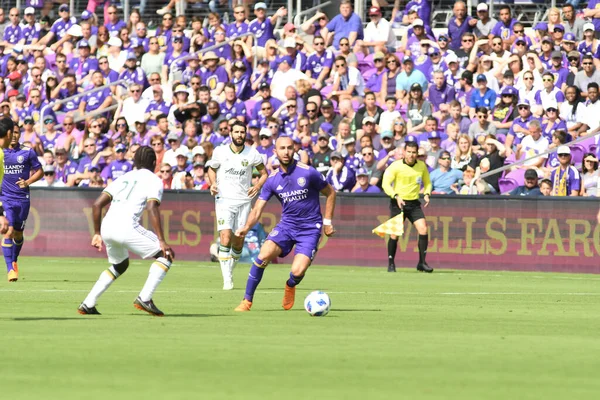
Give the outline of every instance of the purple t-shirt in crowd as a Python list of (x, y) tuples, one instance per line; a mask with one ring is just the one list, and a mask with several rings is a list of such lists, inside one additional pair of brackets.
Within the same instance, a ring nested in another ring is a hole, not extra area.
[[(154, 100), (152, 100), (149, 104), (146, 109), (146, 113), (150, 113), (153, 111), (158, 110), (162, 112), (163, 114), (168, 115), (170, 110), (171, 104), (164, 101), (158, 102)], [(152, 126), (156, 126), (156, 121), (152, 119), (151, 119), (147, 121), (147, 126), (151, 127)]]
[(11, 25), (7, 25), (4, 30), (4, 38), (3, 36), (4, 41), (8, 42), (8, 43), (13, 45), (18, 43), (22, 38), (22, 31), (21, 26), (17, 25), (15, 26)]
[(331, 68), (334, 61), (334, 57), (333, 53), (329, 50), (325, 50), (322, 55), (317, 54), (316, 52), (311, 54), (308, 58), (306, 64), (306, 69), (312, 73), (312, 78), (315, 79), (317, 78), (324, 68)]
[(122, 72), (118, 78), (118, 80), (125, 79), (127, 82), (125, 88), (135, 83), (140, 85), (144, 88), (148, 87), (148, 82), (145, 74), (142, 68), (138, 67), (132, 71), (130, 69), (126, 69)]
[(266, 43), (269, 39), (274, 39), (274, 34), (273, 36), (274, 28), (271, 23), (270, 18), (265, 18), (265, 20), (261, 22), (257, 19), (253, 20), (249, 25), (247, 29), (250, 32), (254, 33), (256, 36), (256, 42), (259, 47), (265, 47)]
[(501, 21), (498, 21), (496, 25), (491, 29), (491, 35), (498, 36), (504, 40), (508, 40), (514, 33), (513, 31), (514, 25), (518, 22), (516, 19), (512, 18), (508, 25)]
[(79, 80), (84, 77), (85, 77), (91, 72), (98, 71), (98, 62), (96, 58), (89, 57), (83, 60), (79, 58), (73, 58), (69, 64), (69, 68), (75, 73), (77, 79)]
[(55, 36), (56, 40), (62, 39), (65, 35), (68, 29), (77, 22), (75, 17), (71, 17), (67, 20), (59, 19), (55, 21), (50, 30)]
[(377, 186), (371, 185), (367, 185), (369, 186), (365, 189), (364, 189), (361, 187), (360, 187), (352, 193), (360, 193), (358, 194), (367, 193), (381, 193), (381, 191)]
[(435, 111), (439, 111), (440, 104), (447, 104), (455, 98), (455, 90), (451, 87), (445, 83), (442, 87), (438, 89), (437, 86), (433, 85), (429, 86), (429, 100), (433, 106)]
[[(563, 170), (559, 168), (557, 177), (557, 170), (553, 170), (550, 174), (551, 180), (553, 184), (553, 188), (552, 193), (554, 193), (556, 187), (560, 185), (560, 181), (564, 178), (566, 179), (565, 185), (566, 187), (566, 196), (569, 196), (573, 190), (578, 192), (581, 188), (581, 181), (579, 173), (575, 167), (569, 166), (567, 170)], [(564, 175), (567, 174), (567, 176)]]
[(461, 43), (462, 35), (466, 33), (471, 33), (473, 30), (469, 23), (473, 18), (467, 15), (459, 27), (457, 24), (455, 15), (452, 17), (448, 23), (448, 34), (451, 40), (449, 44), (449, 48), (456, 50), (461, 49)]
[(65, 183), (67, 182), (69, 176), (74, 174), (78, 171), (78, 166), (77, 162), (73, 161), (67, 161), (63, 167), (61, 167), (57, 164), (55, 168), (56, 179)]
[(208, 86), (212, 90), (216, 88), (219, 83), (227, 83), (229, 80), (226, 70), (222, 66), (218, 66), (213, 72), (207, 69), (202, 71), (202, 77), (203, 85)]
[(107, 29), (111, 37), (118, 37), (119, 32), (122, 28), (126, 28), (127, 24), (123, 21), (119, 19), (116, 23), (106, 22), (104, 25)]
[(120, 177), (134, 168), (131, 162), (126, 160), (115, 160), (106, 167), (107, 171), (106, 177), (114, 180)]
[(228, 26), (226, 30), (226, 37), (229, 39), (234, 38), (248, 32), (248, 24), (244, 22), (238, 25), (235, 21), (229, 25)]
[(102, 90), (92, 93), (86, 94), (83, 99), (86, 102), (85, 111), (88, 112), (94, 111), (100, 107), (106, 98), (112, 97), (111, 93), (110, 88), (107, 87)]
[(34, 23), (34, 25), (32, 26), (28, 24), (24, 25), (21, 26), (22, 30), (22, 36), (25, 40), (25, 44), (28, 45), (32, 44), (33, 40), (39, 38), (40, 30), (41, 32), (41, 27), (39, 23)]
[(237, 98), (232, 105), (228, 106), (226, 101), (220, 104), (220, 113), (224, 118), (228, 120), (240, 116), (246, 116), (246, 108), (244, 103)]
[(364, 39), (362, 19), (354, 12), (346, 19), (340, 14), (336, 15), (326, 26), (329, 32), (334, 32), (333, 47), (337, 50), (339, 50), (339, 43), (342, 38), (348, 38), (351, 32), (357, 32), (357, 40), (361, 40)]

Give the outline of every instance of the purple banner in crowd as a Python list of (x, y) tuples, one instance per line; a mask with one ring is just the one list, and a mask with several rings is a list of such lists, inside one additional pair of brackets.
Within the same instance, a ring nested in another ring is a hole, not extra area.
[[(430, 228), (428, 263), (435, 268), (572, 272), (599, 273), (598, 259), (600, 254), (600, 226), (596, 223), (597, 203), (593, 198), (567, 199), (546, 198), (528, 199), (524, 198), (454, 197), (433, 197), (430, 205), (425, 211)], [(32, 194), (32, 207), (25, 234), (27, 244), (22, 251), (24, 255), (58, 257), (104, 257), (105, 253), (99, 253), (89, 245), (93, 231), (91, 206), (100, 191), (75, 189), (33, 189)], [(321, 265), (386, 266), (387, 260), (385, 240), (373, 235), (370, 230), (388, 218), (389, 199), (385, 197), (339, 195), (333, 224), (339, 232), (332, 238), (323, 237), (315, 263)], [(209, 261), (209, 246), (215, 239), (214, 200), (207, 192), (167, 192), (164, 196), (161, 211), (164, 229), (169, 232), (167, 241), (175, 250), (179, 260)], [(396, 262), (400, 266), (415, 266), (418, 260), (416, 233), (411, 226), (406, 226), (404, 237), (400, 237)], [(280, 217), (280, 204), (272, 200), (266, 208), (261, 221), (269, 233)], [(143, 225), (149, 227), (148, 217), (144, 214)], [(282, 262), (291, 262), (290, 256)]]

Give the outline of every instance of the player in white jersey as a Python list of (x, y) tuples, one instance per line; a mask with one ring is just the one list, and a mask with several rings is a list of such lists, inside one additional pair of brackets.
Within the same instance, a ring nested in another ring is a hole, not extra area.
[[(116, 279), (126, 271), (129, 265), (129, 250), (145, 259), (151, 257), (156, 258), (151, 266), (147, 280), (139, 295), (134, 302), (135, 308), (157, 316), (165, 315), (153, 304), (152, 295), (170, 268), (175, 253), (165, 241), (161, 224), (159, 208), (163, 192), (163, 182), (153, 173), (156, 163), (156, 154), (149, 146), (143, 146), (136, 151), (134, 159), (135, 169), (113, 181), (102, 193), (93, 205), (93, 219), (95, 232), (91, 245), (102, 251), (102, 242), (105, 243), (109, 263), (113, 265), (102, 272), (95, 285), (78, 309), (79, 314), (100, 314), (96, 308), (97, 300), (110, 286)], [(154, 233), (150, 232), (140, 225), (140, 219), (144, 210), (147, 208)], [(110, 203), (111, 205), (102, 222), (102, 210)]]
[[(223, 290), (233, 290), (233, 271), (242, 253), (244, 239), (233, 235), (236, 230), (244, 227), (251, 209), (251, 201), (260, 191), (268, 176), (260, 153), (255, 149), (245, 145), (246, 135), (246, 127), (242, 122), (236, 121), (231, 128), (231, 144), (218, 146), (214, 151), (209, 165), (208, 178), (211, 194), (215, 197), (216, 219), (220, 240), (218, 256), (224, 281)], [(252, 172), (255, 166), (260, 173), (258, 184), (251, 186)]]

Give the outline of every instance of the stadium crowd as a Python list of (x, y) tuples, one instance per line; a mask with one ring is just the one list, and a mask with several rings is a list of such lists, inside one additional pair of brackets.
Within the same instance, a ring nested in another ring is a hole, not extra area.
[[(562, 196), (597, 196), (599, 180), (596, 132), (600, 132), (600, 41), (600, 0), (591, 0), (581, 11), (570, 4), (548, 10), (547, 19), (529, 28), (514, 18), (510, 5), (497, 5), (493, 17), (485, 3), (477, 4), (471, 17), (463, 1), (455, 1), (448, 27), (434, 33), (431, 27), (431, 0), (395, 1), (373, 0), (367, 11), (367, 22), (354, 12), (352, 1), (342, 0), (337, 15), (315, 14), (296, 27), (291, 21), (276, 29), (288, 14), (284, 7), (270, 11), (264, 2), (247, 2), (232, 8), (214, 6), (194, 17), (172, 15), (172, 1), (158, 11), (162, 23), (151, 33), (138, 10), (133, 9), (127, 22), (121, 19), (121, 11), (109, 2), (90, 1), (86, 12), (71, 16), (68, 4), (28, 1), (28, 8), (0, 10), (0, 112), (17, 121), (21, 144), (35, 149), (45, 167), (41, 186), (102, 187), (132, 169), (132, 158), (139, 146), (152, 146), (158, 157), (157, 173), (163, 180), (165, 188), (207, 190), (206, 167), (216, 146), (229, 144), (230, 124), (239, 119), (248, 125), (247, 144), (257, 147), (270, 171), (278, 166), (272, 151), (275, 138), (285, 134), (294, 139), (297, 159), (315, 166), (338, 192), (379, 193), (384, 170), (393, 162), (403, 158), (403, 144), (412, 141), (419, 143), (418, 156), (430, 169), (434, 194), (496, 194)], [(527, 159), (525, 163), (480, 179), (483, 173)], [(564, 144), (584, 136), (590, 138), (569, 147)], [(104, 6), (103, 13), (96, 15), (96, 6)], [(557, 147), (557, 151), (544, 156), (545, 151)]]

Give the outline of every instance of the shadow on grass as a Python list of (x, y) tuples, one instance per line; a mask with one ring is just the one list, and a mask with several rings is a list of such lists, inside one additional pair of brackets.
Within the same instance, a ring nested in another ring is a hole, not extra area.
[(336, 312), (380, 312), (383, 310), (379, 309), (338, 309), (336, 308), (331, 311)]
[(54, 283), (58, 282), (79, 283), (94, 283), (97, 281), (91, 280), (74, 280), (62, 279), (48, 280), (28, 279), (23, 279), (23, 281), (27, 281), (29, 283)]
[[(1, 318), (5, 320), (18, 321), (25, 321), (23, 322), (32, 321), (53, 321), (76, 320), (89, 320), (89, 318), (81, 317), (18, 317), (14, 318)], [(103, 318), (101, 319), (105, 319), (107, 318)]]
[[(231, 315), (217, 314), (172, 314), (168, 313), (170, 314), (166, 314), (162, 317), (155, 317), (161, 319), (166, 318), (198, 318), (219, 317), (226, 317)], [(150, 318), (154, 317), (154, 316), (146, 314), (129, 314), (132, 316), (139, 317)]]

